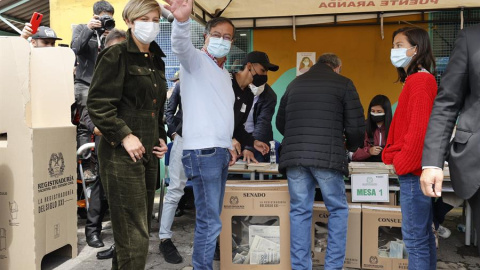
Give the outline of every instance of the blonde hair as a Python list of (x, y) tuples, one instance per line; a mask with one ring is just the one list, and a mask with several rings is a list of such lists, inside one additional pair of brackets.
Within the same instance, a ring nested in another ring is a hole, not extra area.
[(124, 20), (128, 20), (131, 24), (135, 20), (147, 14), (152, 11), (157, 10), (159, 13), (159, 17), (161, 14), (161, 9), (159, 3), (155, 0), (130, 0), (126, 5), (122, 13), (122, 16)]

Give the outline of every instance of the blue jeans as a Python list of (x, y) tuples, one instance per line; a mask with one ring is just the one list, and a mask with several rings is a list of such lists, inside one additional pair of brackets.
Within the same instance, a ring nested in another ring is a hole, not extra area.
[(432, 219), (433, 215), (431, 198), (424, 195), (421, 190), (420, 183), (420, 177), (412, 174), (399, 175), (400, 191), (400, 201), (402, 216), (402, 237), (409, 255), (408, 260), (408, 269), (413, 270), (432, 270), (436, 269), (436, 248), (435, 239), (432, 228)]
[(228, 149), (216, 147), (212, 148), (191, 150), (184, 150), (182, 160), (184, 167), (186, 176), (192, 179), (192, 183), (195, 196), (196, 220), (192, 261), (194, 269), (199, 270), (212, 270), (213, 260), (217, 238), (220, 233), (222, 226), (220, 216), (222, 208), (230, 156)]
[(342, 173), (336, 170), (315, 168), (311, 167), (291, 167), (287, 169), (287, 175), (290, 197), (290, 218), (291, 264), (293, 270), (312, 270), (311, 247), (311, 229), (313, 205), (316, 184), (319, 185), (326, 207), (330, 214), (328, 222), (328, 242), (325, 260), (325, 270), (336, 269), (342, 269), (344, 263), (346, 247), (348, 220), (348, 206), (345, 194), (345, 185)]

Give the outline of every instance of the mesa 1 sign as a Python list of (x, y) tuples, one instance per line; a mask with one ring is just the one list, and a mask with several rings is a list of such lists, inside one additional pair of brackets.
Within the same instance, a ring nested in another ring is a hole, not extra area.
[(388, 174), (351, 174), (352, 202), (389, 202), (389, 189)]

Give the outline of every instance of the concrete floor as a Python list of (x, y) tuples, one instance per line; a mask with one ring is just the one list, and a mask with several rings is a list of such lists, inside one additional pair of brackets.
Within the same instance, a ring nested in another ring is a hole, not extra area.
[[(456, 208), (447, 215), (444, 225), (452, 230), (452, 235), (447, 239), (440, 239), (438, 253), (438, 258), (437, 269), (480, 270), (480, 258), (476, 254), (476, 247), (468, 246), (464, 246), (464, 234), (456, 230), (457, 224), (462, 223), (462, 208)], [(174, 265), (166, 263), (159, 251), (158, 246), (159, 244), (158, 233), (159, 223), (154, 219), (150, 240), (149, 252), (146, 269), (156, 269), (173, 270), (190, 269), (193, 242), (193, 238), (195, 218), (194, 210), (186, 210), (185, 215), (175, 219), (173, 227), (174, 235), (173, 240), (184, 259), (182, 264)], [(89, 247), (85, 241), (84, 227), (85, 219), (78, 219), (78, 256), (73, 259), (58, 257), (49, 255), (44, 258), (41, 269), (71, 270), (79, 270), (88, 269), (102, 270), (111, 268), (111, 260), (96, 260), (96, 253), (107, 248), (113, 243), (113, 237), (110, 222), (108, 219), (103, 223), (102, 237), (105, 244), (104, 248), (97, 249)], [(214, 262), (214, 269), (220, 269), (219, 262)], [(155, 208), (155, 214), (158, 210), (158, 193)], [(319, 266), (312, 269), (324, 269)]]

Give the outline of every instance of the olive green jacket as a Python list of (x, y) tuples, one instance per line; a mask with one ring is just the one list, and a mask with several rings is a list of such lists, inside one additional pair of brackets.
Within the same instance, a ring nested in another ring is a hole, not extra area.
[[(127, 40), (103, 50), (98, 56), (93, 77), (88, 96), (87, 105), (91, 119), (95, 125), (102, 133), (104, 138), (112, 147), (116, 147), (128, 134), (132, 133), (138, 137), (151, 137), (158, 134), (156, 142), (147, 142), (147, 144), (159, 145), (158, 138), (166, 139), (166, 134), (163, 117), (167, 86), (165, 78), (165, 64), (161, 58), (166, 56), (155, 42), (151, 43), (149, 49), (150, 53), (141, 53), (131, 36), (131, 30), (127, 31)], [(146, 117), (153, 127), (139, 127), (133, 117)], [(150, 134), (138, 134), (147, 132)]]

